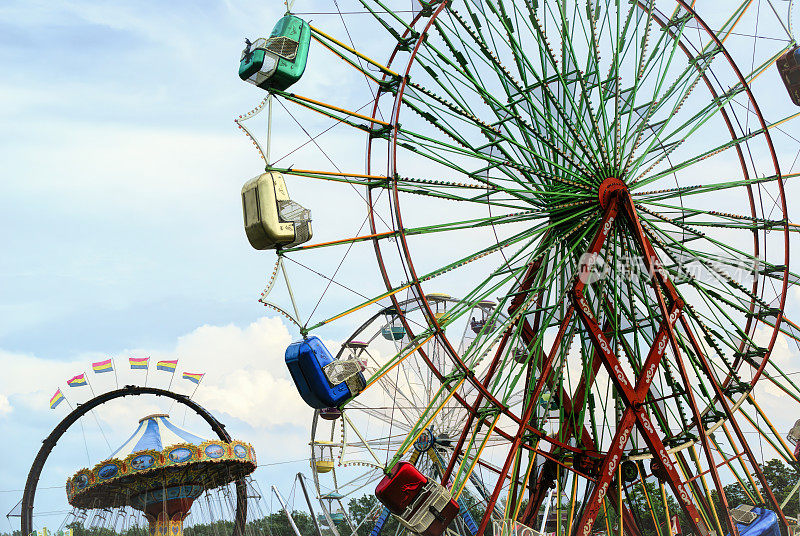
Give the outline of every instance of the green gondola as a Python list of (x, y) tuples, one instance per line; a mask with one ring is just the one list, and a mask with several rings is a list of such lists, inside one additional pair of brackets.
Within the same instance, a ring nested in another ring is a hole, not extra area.
[(306, 21), (293, 15), (287, 14), (278, 21), (268, 38), (260, 38), (252, 43), (246, 39), (247, 46), (242, 53), (239, 69), (239, 78), (266, 90), (285, 90), (300, 79), (306, 67), (310, 40), (310, 27)]

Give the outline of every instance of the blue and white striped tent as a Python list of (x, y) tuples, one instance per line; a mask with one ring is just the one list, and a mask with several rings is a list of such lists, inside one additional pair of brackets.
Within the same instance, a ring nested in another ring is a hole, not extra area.
[(170, 446), (181, 443), (189, 443), (197, 445), (206, 440), (181, 428), (169, 421), (169, 414), (154, 414), (140, 419), (138, 428), (128, 440), (109, 457), (122, 459), (135, 452), (149, 449), (160, 451)]

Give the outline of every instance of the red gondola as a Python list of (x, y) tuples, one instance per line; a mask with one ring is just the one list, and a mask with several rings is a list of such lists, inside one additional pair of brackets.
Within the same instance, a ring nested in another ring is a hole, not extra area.
[(427, 478), (408, 462), (398, 462), (378, 485), (375, 493), (380, 502), (384, 504), (391, 513), (395, 515), (406, 528), (424, 536), (440, 536), (459, 511), (458, 503), (452, 499), (448, 490), (436, 482)]
[(794, 104), (800, 106), (800, 46), (796, 46), (779, 58), (776, 63), (778, 70)]

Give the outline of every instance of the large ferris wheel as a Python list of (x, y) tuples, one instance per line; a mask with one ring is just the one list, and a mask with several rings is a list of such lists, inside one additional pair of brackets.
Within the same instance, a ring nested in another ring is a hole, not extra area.
[[(797, 110), (792, 103), (798, 53), (792, 33), (797, 13), (793, 2), (726, 2), (571, 0), (471, 0), (415, 3), (362, 0), (358, 5), (372, 32), (393, 43), (384, 61), (327, 31), (287, 14), (270, 38), (248, 45), (243, 61), (263, 52), (261, 70), (243, 73), (287, 108), (320, 113), (340, 128), (364, 133), (365, 168), (344, 170), (326, 155), (317, 169), (269, 164), (257, 184), (272, 197), (244, 192), (246, 223), (262, 225), (251, 207), (272, 208), (275, 230), (259, 247), (276, 247), (280, 262), (292, 262), (349, 291), (318, 310), (323, 298), (295, 289), (290, 299), (317, 304), (307, 322), (289, 313), (305, 336), (361, 325), (346, 339), (335, 361), (362, 364), (363, 386), (314, 415), (311, 460), (328, 521), (345, 498), (368, 491), (409, 460), (458, 504), (459, 514), (447, 529), (460, 534), (482, 534), (499, 520), (535, 526), (554, 498), (558, 529), (580, 536), (597, 531), (672, 535), (671, 512), (694, 534), (739, 533), (728, 485), (740, 486), (751, 505), (773, 512), (780, 526), (790, 525), (762, 470), (764, 443), (773, 454), (793, 463), (793, 451), (756, 397), (760, 385), (779, 392), (788, 415), (796, 416), (800, 391), (783, 369), (775, 349), (800, 336), (800, 330), (786, 315), (787, 291), (798, 278), (790, 269), (787, 191), (798, 174)], [(368, 85), (367, 108), (348, 91), (307, 96), (299, 80), (309, 43), (330, 70), (348, 69)], [(362, 227), (316, 219), (313, 240), (309, 221), (316, 199), (290, 200), (287, 190), (305, 180), (325, 181), (326, 196), (351, 197), (364, 209)], [(372, 278), (362, 266), (344, 261), (361, 247), (378, 261)], [(378, 534), (386, 521), (379, 504), (369, 522)], [(345, 520), (351, 532), (364, 520)], [(319, 135), (313, 145), (324, 152)]]

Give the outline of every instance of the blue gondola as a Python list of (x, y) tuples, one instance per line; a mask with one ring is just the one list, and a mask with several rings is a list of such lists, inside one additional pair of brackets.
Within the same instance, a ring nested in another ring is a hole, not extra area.
[(748, 505), (741, 505), (729, 511), (736, 525), (740, 536), (781, 536), (778, 515), (773, 511)]
[(335, 360), (319, 338), (313, 336), (304, 340), (293, 343), (286, 350), (285, 361), (298, 391), (305, 402), (314, 409), (337, 407), (350, 398), (355, 396), (365, 388), (366, 382), (363, 374), (364, 366), (358, 358), (349, 357)]
[(345, 521), (345, 515), (344, 513), (340, 511), (335, 511), (337, 512), (331, 512), (330, 514), (331, 520), (335, 523), (341, 523)]
[(401, 325), (397, 326), (387, 326), (382, 329), (382, 336), (387, 340), (391, 340), (395, 341), (400, 340), (405, 336), (405, 328)]

